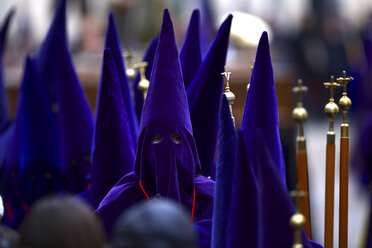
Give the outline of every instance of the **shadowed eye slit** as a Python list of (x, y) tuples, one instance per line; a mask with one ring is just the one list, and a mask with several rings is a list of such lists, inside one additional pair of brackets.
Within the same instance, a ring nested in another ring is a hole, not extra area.
[(154, 136), (152, 140), (152, 144), (158, 144), (162, 142), (163, 138), (160, 134), (158, 134)]
[(180, 135), (178, 134), (173, 134), (171, 137), (172, 141), (177, 144), (181, 143), (182, 141), (182, 139)]

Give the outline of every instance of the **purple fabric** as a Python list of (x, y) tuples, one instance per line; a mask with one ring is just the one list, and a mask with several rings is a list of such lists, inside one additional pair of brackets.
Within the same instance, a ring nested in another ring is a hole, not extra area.
[[(9, 25), (15, 12), (15, 9), (11, 9), (8, 13), (3, 22), (1, 26), (0, 33), (0, 137), (4, 131), (5, 132), (9, 125), (10, 120), (7, 101), (6, 92), (4, 85), (3, 67), (2, 59), (3, 61), (3, 56), (6, 43), (6, 39)], [(0, 157), (0, 165), (2, 165), (1, 160), (5, 158), (4, 157)], [(1, 143), (0, 148), (1, 149), (3, 149), (1, 145), (4, 145), (2, 144)]]
[[(255, 152), (257, 153), (258, 159), (255, 169), (257, 170), (258, 188), (258, 212), (259, 220), (258, 224), (259, 236), (259, 247), (265, 248), (278, 247), (291, 247), (294, 239), (294, 231), (290, 224), (290, 219), (295, 212), (293, 204), (285, 187), (282, 183), (282, 179), (271, 155), (262, 133), (258, 129), (252, 130), (257, 136), (257, 140)], [(308, 239), (305, 234), (304, 230), (302, 230), (302, 244), (306, 247), (311, 247)]]
[(47, 97), (49, 101), (49, 105), (53, 108), (55, 113), (58, 112), (54, 109), (58, 108), (56, 77), (55, 75), (57, 68), (56, 64), (58, 60), (58, 57), (54, 48), (56, 40), (56, 35), (61, 35), (63, 39), (67, 42), (66, 25), (66, 0), (60, 0), (55, 12), (52, 23), (44, 40), (37, 54), (36, 62), (38, 71), (46, 92)]
[(193, 230), (197, 233), (198, 237), (199, 248), (209, 248), (211, 247), (211, 243), (212, 231), (211, 233), (212, 227), (212, 221), (211, 219), (207, 219), (205, 220), (199, 221), (192, 225)]
[(20, 123), (20, 153), (19, 160), (23, 194), (24, 200), (30, 205), (41, 197), (52, 192), (58, 192), (61, 187), (59, 168), (58, 135), (54, 128), (56, 125), (54, 116), (48, 105), (46, 96), (38, 77), (35, 61), (27, 57), (25, 69), (24, 79), (22, 84), (20, 106), (18, 112)]
[(229, 15), (222, 24), (212, 45), (197, 74), (191, 84), (187, 92), (190, 109), (191, 119), (194, 132), (193, 133), (198, 150), (198, 152), (201, 164), (201, 173), (206, 176), (211, 176), (213, 180), (215, 176), (215, 165), (214, 160), (218, 129), (218, 119), (223, 83), (223, 78), (221, 74), (224, 70), (225, 63), (228, 46), (229, 36), (232, 19), (232, 15)]
[(172, 23), (168, 10), (165, 10), (157, 49), (147, 97), (144, 106), (142, 114), (135, 165), (135, 171), (126, 175), (113, 187), (100, 204), (97, 211), (101, 216), (107, 233), (111, 233), (113, 224), (122, 211), (137, 202), (146, 198), (139, 184), (139, 179), (145, 191), (151, 198), (157, 195), (175, 200), (180, 204), (191, 210), (193, 202), (194, 189), (196, 193), (194, 220), (200, 220), (212, 218), (214, 186), (214, 182), (198, 174), (200, 167), (195, 144), (193, 139), (186, 94), (184, 87)]
[[(14, 123), (14, 132), (10, 141), (10, 146), (8, 155), (6, 159), (4, 170), (4, 174), (2, 180), (2, 194), (4, 205), (13, 211), (21, 206), (22, 202), (22, 187), (19, 168), (20, 138), (20, 117), (18, 114)], [(4, 217), (2, 221), (5, 225), (17, 228), (18, 222), (14, 220), (12, 216), (8, 216), (8, 212), (6, 210)], [(19, 111), (20, 105), (18, 105), (17, 114)]]
[(11, 145), (11, 142), (13, 138), (14, 132), (14, 123), (10, 123), (6, 129), (0, 134), (0, 170), (3, 171), (5, 166), (10, 149)]
[[(148, 47), (143, 58), (143, 61), (146, 61), (148, 64), (145, 70), (145, 75), (148, 81), (151, 77), (151, 73), (156, 50), (158, 42), (158, 37), (154, 37), (156, 38), (153, 38)], [(144, 102), (143, 93), (143, 92), (138, 89), (138, 84), (140, 81), (140, 74), (138, 71), (135, 78), (133, 81), (133, 87), (135, 102), (135, 107), (138, 120), (140, 121)]]
[(134, 163), (135, 153), (129, 127), (127, 115), (124, 108), (116, 66), (109, 49), (105, 49), (104, 53), (100, 86), (99, 104), (97, 111), (97, 117), (95, 135), (95, 147), (93, 152), (92, 175), (91, 190), (93, 207), (97, 208), (99, 203), (120, 178), (134, 169)]
[(59, 105), (58, 120), (61, 163), (62, 172), (65, 178), (65, 189), (70, 192), (77, 193), (85, 189), (89, 182), (91, 149), (93, 129), (93, 123), (92, 114), (88, 103), (73, 66), (65, 39), (61, 35), (57, 35), (53, 47), (54, 52), (58, 58), (56, 62), (57, 69), (55, 71), (57, 93), (57, 97)]
[(180, 53), (180, 59), (185, 87), (186, 91), (188, 89), (198, 70), (202, 61), (200, 43), (200, 33), (199, 29), (200, 25), (200, 11), (197, 9), (195, 9), (192, 14), (189, 24), (184, 44)]
[(5, 17), (0, 29), (0, 56), (2, 56), (4, 54), (7, 37), (8, 29), (12, 19), (15, 13), (15, 8), (11, 8)]
[(227, 243), (226, 240), (226, 236), (232, 190), (234, 169), (235, 168), (236, 154), (237, 138), (234, 124), (232, 119), (228, 101), (225, 95), (223, 95), (221, 103), (220, 116), (220, 123), (218, 137), (216, 179), (216, 185), (214, 201), (213, 223), (212, 228), (212, 248), (225, 248)]
[(252, 166), (248, 161), (247, 152), (247, 147), (244, 140), (245, 134), (239, 130), (238, 135), (237, 158), (234, 173), (234, 182), (232, 190), (229, 219), (227, 231), (227, 247), (233, 248), (242, 247), (258, 247), (258, 242), (257, 238), (259, 233), (258, 228), (258, 213), (257, 196), (257, 180), (254, 174)]
[(264, 32), (260, 40), (258, 47), (251, 81), (249, 90), (247, 94), (241, 129), (246, 130), (246, 138), (250, 142), (246, 142), (247, 148), (247, 156), (251, 165), (257, 164), (258, 157), (256, 153), (254, 152), (257, 141), (254, 132), (249, 132), (249, 130), (258, 130), (262, 133), (271, 155), (276, 163), (283, 185), (286, 185), (285, 174), (285, 167), (279, 132), (279, 128), (278, 111), (273, 73), (271, 61), (269, 43), (267, 33)]
[(1, 26), (0, 31), (0, 167), (1, 175), (3, 175), (5, 165), (8, 155), (11, 141), (13, 136), (14, 130), (14, 126), (11, 122), (9, 115), (8, 106), (7, 101), (6, 90), (4, 86), (3, 65), (2, 61), (5, 47), (6, 43), (6, 39), (9, 25), (15, 12), (15, 9), (11, 9), (6, 16)]
[(125, 67), (125, 63), (122, 56), (122, 52), (119, 38), (115, 24), (114, 15), (110, 13), (108, 22), (109, 22), (106, 34), (105, 48), (110, 48), (111, 53), (115, 63), (120, 84), (121, 88), (121, 92), (126, 113), (127, 113), (129, 126), (134, 147), (136, 147), (136, 144), (138, 132), (138, 122), (132, 100)]

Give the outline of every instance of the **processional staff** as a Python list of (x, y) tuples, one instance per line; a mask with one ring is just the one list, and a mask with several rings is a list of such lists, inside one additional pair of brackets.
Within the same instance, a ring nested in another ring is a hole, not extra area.
[(235, 127), (235, 119), (233, 115), (232, 106), (233, 105), (235, 101), (235, 97), (234, 93), (230, 91), (229, 80), (230, 80), (231, 72), (229, 72), (228, 73), (227, 68), (226, 66), (224, 67), (225, 71), (222, 73), (220, 74), (224, 77), (224, 81), (226, 82), (225, 90), (224, 93), (229, 103), (229, 106), (234, 125)]
[(325, 209), (324, 248), (333, 248), (334, 212), (334, 192), (335, 170), (335, 139), (334, 122), (334, 118), (340, 110), (337, 105), (334, 101), (334, 89), (341, 85), (335, 82), (334, 83), (334, 78), (332, 75), (330, 82), (323, 83), (325, 87), (330, 89), (330, 96), (329, 103), (325, 106), (324, 110), (326, 114), (329, 118), (329, 129), (327, 133), (326, 158), (326, 168), (325, 191)]
[(300, 210), (304, 215), (307, 221), (305, 225), (305, 229), (307, 234), (310, 239), (311, 237), (311, 223), (310, 204), (309, 193), (308, 170), (307, 154), (306, 145), (306, 139), (304, 133), (303, 123), (307, 118), (308, 115), (306, 110), (303, 106), (302, 98), (303, 94), (307, 91), (307, 87), (302, 85), (302, 81), (300, 78), (298, 81), (298, 85), (292, 89), (296, 96), (297, 100), (296, 108), (293, 109), (292, 115), (294, 119), (298, 124), (297, 148), (296, 149), (297, 173), (297, 178), (299, 190), (305, 192), (304, 201), (302, 205)]
[(127, 62), (127, 66), (126, 73), (130, 81), (132, 82), (134, 78), (136, 73), (135, 70), (134, 66), (132, 66), (132, 59), (134, 58), (134, 54), (130, 51), (124, 53), (124, 57)]
[(346, 73), (347, 72), (343, 71), (343, 77), (340, 77), (336, 80), (343, 86), (343, 93), (341, 99), (339, 100), (339, 104), (343, 111), (343, 122), (341, 125), (340, 150), (340, 187), (339, 218), (339, 247), (344, 248), (348, 247), (347, 242), (348, 244), (348, 195), (349, 173), (349, 126), (347, 122), (347, 112), (351, 105), (351, 101), (349, 97), (347, 97), (347, 92), (346, 88), (348, 82), (354, 79), (351, 77), (346, 77)]
[(144, 100), (146, 99), (147, 94), (149, 86), (149, 82), (146, 77), (145, 74), (145, 70), (148, 64), (148, 62), (144, 61), (142, 62), (138, 62), (135, 66), (135, 68), (138, 68), (140, 72), (140, 81), (138, 84), (138, 90), (142, 92)]
[(298, 189), (296, 190), (291, 192), (290, 194), (293, 199), (294, 197), (296, 207), (296, 211), (292, 216), (290, 220), (290, 224), (291, 226), (294, 230), (294, 242), (292, 246), (292, 248), (303, 248), (301, 236), (301, 231), (302, 227), (306, 224), (306, 218), (300, 211), (300, 203), (302, 198), (306, 197), (307, 193), (302, 191)]

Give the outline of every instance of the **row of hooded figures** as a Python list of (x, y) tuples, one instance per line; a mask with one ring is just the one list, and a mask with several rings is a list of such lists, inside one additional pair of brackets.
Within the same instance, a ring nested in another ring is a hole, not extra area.
[[(285, 167), (279, 135), (279, 126), (275, 88), (267, 32), (261, 34), (240, 129), (236, 132), (231, 105), (235, 99), (228, 86), (223, 95), (224, 76), (228, 84), (230, 73), (224, 69), (226, 59), (232, 15), (228, 16), (221, 25), (207, 54), (203, 60), (200, 52), (199, 9), (192, 13), (184, 44), (179, 54), (170, 15), (165, 9), (160, 35), (151, 41), (140, 65), (141, 73), (132, 74), (132, 88), (128, 79), (113, 15), (109, 14), (97, 101), (96, 116), (94, 120), (76, 74), (68, 51), (66, 28), (66, 0), (61, 0), (47, 35), (37, 53), (26, 58), (17, 114), (14, 120), (10, 119), (6, 104), (3, 81), (0, 85), (0, 132), (1, 147), (0, 158), (2, 176), (1, 189), (5, 210), (3, 221), (5, 225), (16, 229), (38, 199), (50, 194), (69, 195), (73, 201), (79, 199), (88, 203), (94, 209), (101, 219), (105, 232), (109, 236), (120, 214), (140, 201), (150, 201), (155, 198), (169, 198), (190, 212), (190, 223), (199, 236), (200, 247), (293, 247), (322, 247), (311, 240), (311, 233), (302, 228), (305, 222), (303, 216), (310, 218), (305, 209), (303, 215), (296, 211), (285, 186)], [(5, 19), (0, 34), (0, 56), (4, 54), (5, 36), (15, 10), (11, 10)], [(303, 134), (302, 123), (307, 116), (306, 112), (295, 111)], [(304, 177), (299, 176), (300, 189), (306, 191), (307, 173)], [(332, 119), (335, 110), (331, 109), (329, 114)], [(300, 84), (296, 92), (303, 91)], [(297, 108), (303, 108), (300, 102)]]

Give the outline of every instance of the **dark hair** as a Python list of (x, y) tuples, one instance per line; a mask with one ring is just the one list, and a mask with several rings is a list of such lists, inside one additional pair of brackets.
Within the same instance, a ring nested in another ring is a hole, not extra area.
[(104, 245), (104, 237), (102, 229), (97, 218), (91, 209), (84, 203), (80, 201), (66, 198), (47, 198), (35, 203), (31, 210), (30, 215), (26, 217), (20, 228), (20, 235), (19, 248), (75, 248), (102, 248)]
[(190, 218), (183, 209), (181, 209), (180, 205), (168, 200), (154, 200), (154, 199), (149, 202), (142, 202), (134, 206), (123, 213), (116, 223), (113, 232), (111, 240), (111, 247), (116, 248), (193, 248), (197, 247), (197, 240), (195, 234), (191, 228), (190, 223)]

